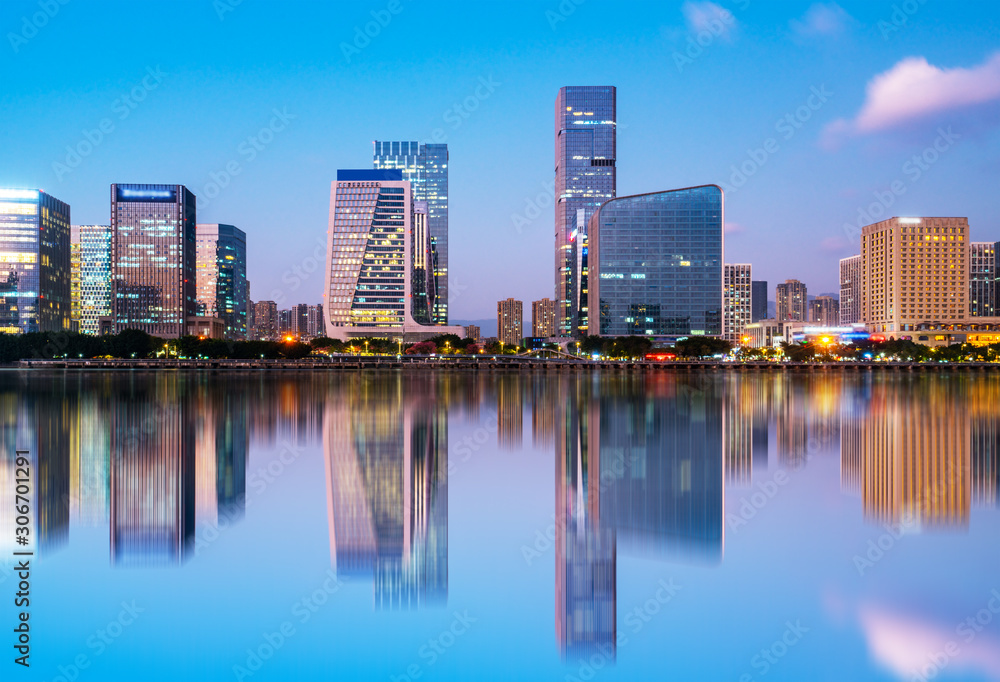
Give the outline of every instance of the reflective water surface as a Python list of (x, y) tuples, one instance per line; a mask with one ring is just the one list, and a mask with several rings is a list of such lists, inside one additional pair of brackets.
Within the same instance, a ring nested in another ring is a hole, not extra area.
[(833, 376), (401, 373), (362, 374), (52, 373), (0, 370), (0, 548), (1, 646), (12, 651), (17, 579), (13, 572), (15, 448), (30, 451), (35, 502), (31, 589), (31, 669), (0, 662), (5, 680), (264, 680), (375, 679), (981, 680), (1000, 679), (1000, 379), (976, 374)]

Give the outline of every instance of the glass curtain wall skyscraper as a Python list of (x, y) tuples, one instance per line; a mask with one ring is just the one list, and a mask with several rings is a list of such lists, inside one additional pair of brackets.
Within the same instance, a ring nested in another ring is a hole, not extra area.
[(18, 333), (69, 330), (71, 321), (70, 206), (40, 190), (0, 189), (0, 333)]
[(154, 336), (166, 338), (178, 338), (186, 333), (187, 318), (195, 315), (196, 307), (196, 196), (182, 185), (148, 184), (112, 184), (111, 189), (111, 207), (113, 290), (113, 329), (116, 334), (127, 328), (140, 329)]
[(590, 217), (599, 206), (616, 196), (616, 88), (612, 86), (567, 86), (559, 90), (555, 105), (555, 287), (557, 335), (571, 337), (585, 332), (590, 305), (584, 300), (589, 285), (582, 276), (588, 259), (587, 232)]
[(723, 330), (723, 241), (724, 199), (721, 187), (708, 185), (698, 187), (616, 198), (604, 204), (592, 217), (589, 226), (590, 256), (590, 288), (593, 314), (589, 318), (588, 334), (613, 336), (642, 335), (666, 339), (695, 335), (721, 335)]
[(236, 226), (221, 224), (199, 224), (197, 228), (196, 273), (198, 314), (223, 319), (225, 326), (225, 339), (240, 340), (247, 338), (247, 308), (248, 304), (246, 270), (246, 234)]
[(78, 290), (75, 294), (78, 298), (78, 305), (73, 306), (80, 333), (98, 335), (100, 318), (111, 316), (111, 230), (109, 225), (81, 225), (73, 227), (73, 244), (77, 251), (77, 258), (74, 264), (74, 283), (78, 283)]
[(413, 201), (427, 203), (427, 221), (430, 236), (434, 279), (433, 324), (448, 325), (448, 251), (448, 144), (421, 144), (417, 142), (373, 141), (373, 165), (375, 169), (398, 169), (402, 171), (402, 178), (410, 182)]

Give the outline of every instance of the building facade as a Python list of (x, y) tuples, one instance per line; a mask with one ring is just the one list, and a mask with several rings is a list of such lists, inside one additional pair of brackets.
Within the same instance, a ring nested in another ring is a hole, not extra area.
[(840, 317), (839, 304), (838, 300), (830, 296), (824, 295), (819, 295), (813, 300), (809, 302), (809, 321), (813, 322), (821, 326), (836, 326), (840, 324)]
[(94, 335), (99, 334), (99, 319), (111, 316), (111, 228), (106, 225), (81, 225), (72, 227), (71, 236), (73, 252), (72, 260), (73, 316), (79, 332)]
[(997, 316), (997, 299), (998, 277), (997, 259), (1000, 255), (1000, 242), (971, 242), (970, 247), (970, 260), (969, 281), (970, 285), (969, 300), (969, 313), (971, 317), (992, 317)]
[(187, 333), (188, 319), (197, 315), (196, 288), (196, 196), (182, 185), (152, 184), (112, 184), (111, 189), (111, 206), (112, 328), (116, 334), (125, 329), (139, 329), (155, 336), (166, 338), (179, 338)]
[(965, 322), (968, 317), (969, 272), (968, 219), (958, 217), (895, 217), (890, 219), (866, 226), (862, 230), (862, 320), (872, 332), (890, 334), (911, 331), (920, 323), (931, 321), (947, 324)]
[(252, 337), (256, 340), (273, 340), (277, 338), (279, 334), (278, 310), (276, 302), (272, 301), (259, 301), (254, 304), (254, 327)]
[(582, 333), (579, 316), (581, 290), (586, 288), (582, 280), (582, 270), (589, 220), (600, 205), (616, 196), (616, 88), (612, 86), (569, 86), (560, 89), (555, 104), (555, 271), (556, 331), (559, 336), (570, 336)]
[(481, 328), (477, 325), (468, 325), (463, 327), (465, 334), (465, 338), (471, 339), (477, 343), (479, 343), (481, 339)]
[(799, 321), (804, 322), (808, 320), (807, 295), (807, 289), (805, 284), (795, 279), (789, 279), (783, 283), (779, 283), (776, 288), (776, 318), (783, 321)]
[(721, 187), (708, 185), (698, 187), (616, 198), (604, 204), (591, 219), (589, 227), (590, 251), (590, 290), (593, 312), (589, 320), (589, 334), (610, 336), (643, 335), (667, 339), (692, 335), (721, 335), (723, 331), (723, 239), (724, 197)]
[(751, 322), (756, 322), (768, 318), (768, 285), (767, 281), (752, 281), (751, 288)]
[(247, 338), (248, 286), (246, 275), (246, 234), (236, 226), (221, 224), (199, 224), (196, 228), (196, 295), (199, 315), (220, 318), (224, 324), (224, 338), (232, 340), (242, 340)]
[(724, 264), (724, 289), (723, 310), (724, 338), (737, 343), (741, 339), (744, 328), (752, 322), (752, 277), (750, 264)]
[(39, 190), (0, 189), (0, 333), (23, 333), (70, 330), (71, 326), (71, 226), (69, 205)]
[(523, 336), (523, 302), (512, 298), (497, 302), (497, 321), (498, 337), (501, 343), (510, 346), (520, 346)]
[(841, 325), (857, 324), (861, 322), (862, 270), (862, 259), (860, 254), (840, 260), (840, 288), (839, 311), (839, 321)]
[(419, 324), (412, 312), (420, 305), (413, 300), (414, 240), (414, 211), (410, 182), (405, 180), (400, 169), (379, 170), (339, 170), (332, 187), (323, 309), (327, 337), (340, 340), (368, 337), (375, 337), (417, 341), (445, 333), (462, 334), (461, 328)]
[(402, 171), (402, 179), (410, 182), (413, 202), (426, 202), (426, 227), (429, 234), (427, 249), (430, 253), (426, 267), (418, 263), (417, 267), (425, 267), (432, 278), (432, 286), (428, 288), (432, 296), (431, 309), (429, 321), (418, 320), (422, 324), (448, 325), (448, 265), (449, 261), (448, 190), (448, 163), (449, 157), (447, 144), (423, 144), (411, 142), (374, 141), (373, 146), (373, 168), (378, 169), (397, 169)]
[(532, 303), (532, 337), (548, 338), (556, 336), (556, 313), (557, 309), (556, 302), (548, 298), (544, 298)]

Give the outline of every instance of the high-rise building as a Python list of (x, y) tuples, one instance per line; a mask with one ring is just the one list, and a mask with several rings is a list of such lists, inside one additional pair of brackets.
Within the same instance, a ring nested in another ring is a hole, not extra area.
[(998, 315), (997, 289), (1000, 270), (997, 266), (997, 260), (1000, 256), (1000, 242), (971, 242), (970, 247), (970, 258), (969, 281), (970, 285), (969, 302), (969, 313), (971, 317), (993, 317)]
[(520, 346), (523, 336), (523, 302), (512, 298), (497, 302), (497, 320), (498, 338), (502, 344), (515, 346)]
[(860, 254), (840, 260), (840, 287), (839, 310), (839, 325), (848, 325), (861, 323), (862, 265), (862, 258)]
[(724, 335), (726, 339), (735, 342), (739, 342), (742, 336), (744, 328), (752, 322), (752, 277), (750, 264), (724, 264), (724, 289), (723, 312)]
[(273, 301), (259, 301), (254, 304), (254, 325), (253, 338), (257, 340), (273, 340), (279, 335), (279, 325), (277, 304)]
[(532, 303), (532, 336), (536, 337), (545, 338), (554, 337), (556, 334), (556, 302), (548, 298), (544, 298)]
[(196, 196), (182, 185), (152, 184), (112, 184), (111, 188), (112, 274), (112, 321), (114, 333), (118, 333), (127, 328), (139, 329), (157, 337), (178, 338), (187, 334), (188, 318), (196, 316)]
[(324, 292), (324, 312), (327, 336), (341, 340), (365, 337), (377, 337), (415, 341), (449, 333), (460, 335), (462, 328), (420, 324), (414, 317), (414, 309), (419, 310), (422, 304), (413, 298), (415, 222), (410, 182), (405, 180), (401, 169), (379, 170), (340, 170), (332, 184), (327, 268)]
[(81, 312), (81, 297), (80, 293), (81, 277), (81, 250), (79, 241), (78, 226), (73, 225), (71, 229), (70, 256), (70, 315), (72, 331), (79, 332)]
[(69, 330), (71, 326), (70, 206), (39, 190), (0, 189), (0, 333), (22, 333)]
[(779, 283), (776, 288), (776, 316), (779, 321), (797, 321), (804, 322), (808, 320), (807, 297), (807, 289), (805, 284), (795, 279), (789, 279), (783, 283)]
[[(411, 182), (412, 202), (425, 202), (426, 227), (429, 237), (427, 244), (430, 254), (426, 267), (421, 261), (426, 257), (415, 253), (415, 268), (426, 268), (426, 272), (432, 276), (432, 287), (427, 288), (431, 298), (431, 312), (429, 321), (416, 320), (422, 324), (448, 325), (448, 266), (449, 262), (448, 191), (448, 162), (449, 158), (447, 144), (421, 144), (417, 142), (400, 142), (374, 141), (373, 146), (373, 163), (375, 169), (398, 169), (402, 171), (402, 179)], [(419, 204), (414, 210), (420, 211)]]
[(74, 319), (77, 323), (78, 332), (95, 335), (99, 333), (99, 319), (111, 316), (111, 228), (106, 225), (73, 225), (71, 239), (74, 252), (72, 262), (73, 274), (72, 278)]
[(723, 192), (717, 185), (698, 187), (616, 198), (602, 205), (591, 219), (589, 226), (590, 254), (590, 295), (594, 311), (589, 320), (589, 334), (611, 336), (640, 335), (667, 337), (722, 334), (723, 276)]
[(968, 219), (958, 217), (895, 217), (890, 219), (866, 226), (862, 230), (862, 320), (871, 332), (888, 333), (912, 331), (917, 324), (930, 321), (945, 324), (966, 322), (968, 315), (969, 273)]
[[(600, 205), (616, 196), (616, 88), (612, 86), (568, 86), (560, 89), (555, 104), (555, 271), (556, 331), (559, 336), (571, 336), (585, 332), (581, 325), (581, 292), (590, 288), (582, 280), (589, 220)], [(592, 317), (587, 314), (587, 326), (592, 325)]]
[(471, 339), (477, 343), (479, 343), (481, 336), (481, 328), (477, 325), (468, 325), (463, 327), (465, 334), (465, 338)]
[(314, 306), (308, 306), (307, 312), (306, 336), (311, 339), (325, 335), (325, 329), (322, 312), (322, 303)]
[(768, 318), (768, 285), (767, 281), (752, 281), (751, 286), (751, 322), (756, 322)]
[(838, 300), (830, 296), (824, 295), (819, 295), (809, 303), (809, 320), (816, 323), (821, 326), (839, 326), (839, 321), (840, 313)]
[(247, 338), (247, 326), (248, 286), (246, 276), (246, 234), (236, 226), (221, 224), (199, 224), (196, 228), (196, 292), (199, 315), (221, 318), (225, 326), (225, 339), (240, 340)]

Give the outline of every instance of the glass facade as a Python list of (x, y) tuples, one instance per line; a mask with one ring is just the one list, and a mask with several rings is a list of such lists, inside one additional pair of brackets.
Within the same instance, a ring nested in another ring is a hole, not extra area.
[(410, 182), (413, 201), (427, 203), (427, 219), (431, 243), (434, 280), (433, 324), (448, 325), (448, 149), (446, 144), (421, 144), (417, 142), (402, 142), (374, 141), (373, 146), (373, 165), (375, 169), (397, 169), (402, 171), (402, 179)]
[(72, 272), (73, 320), (77, 322), (79, 333), (98, 335), (100, 318), (111, 316), (111, 227), (106, 225), (81, 225), (72, 227)]
[(225, 338), (233, 340), (247, 339), (247, 313), (248, 304), (246, 270), (246, 234), (236, 226), (221, 224), (201, 224), (197, 226), (196, 243), (196, 290), (198, 315), (221, 318), (225, 324)]
[(997, 315), (997, 286), (998, 276), (997, 259), (1000, 255), (1000, 242), (972, 242), (970, 246), (970, 268), (969, 272), (970, 288), (969, 306), (971, 317), (992, 317)]
[(184, 185), (136, 184), (113, 184), (111, 190), (113, 292), (112, 296), (114, 332), (129, 328), (140, 329), (152, 335), (165, 338), (178, 338), (186, 333), (187, 318), (196, 314), (195, 258), (196, 254), (196, 198)]
[(693, 335), (720, 335), (722, 330), (723, 276), (723, 192), (717, 185), (623, 197), (606, 202), (592, 217), (589, 226), (590, 258), (590, 298), (600, 306), (590, 317), (589, 333), (614, 336), (635, 335), (670, 337)]
[(0, 189), (0, 332), (11, 333), (69, 330), (71, 322), (70, 206), (39, 190)]
[(616, 196), (616, 88), (612, 86), (568, 86), (560, 89), (555, 106), (555, 226), (556, 234), (555, 257), (555, 299), (557, 303), (557, 331), (559, 335), (570, 336), (583, 333), (587, 326), (587, 305), (582, 299), (588, 288), (583, 278), (587, 255), (586, 236), (590, 217), (601, 204)]

